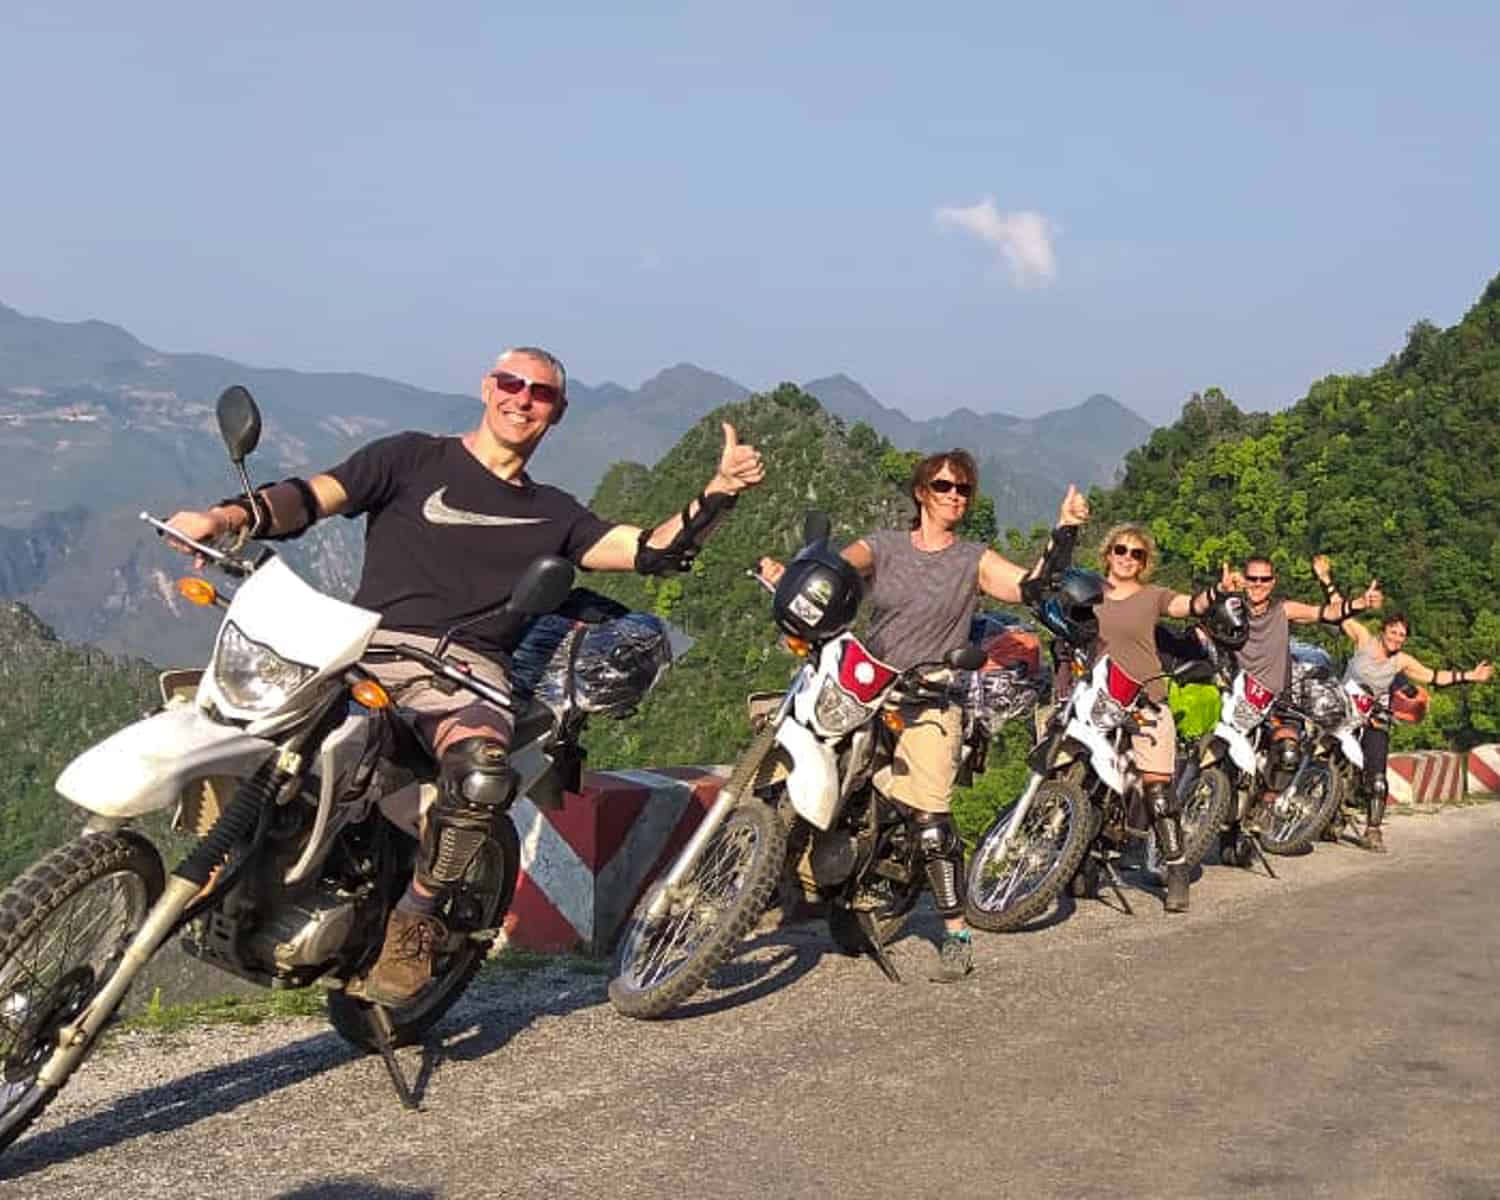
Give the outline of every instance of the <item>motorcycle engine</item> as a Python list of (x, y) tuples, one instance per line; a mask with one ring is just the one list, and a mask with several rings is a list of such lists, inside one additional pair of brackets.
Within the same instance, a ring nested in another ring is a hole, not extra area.
[(296, 968), (321, 965), (335, 958), (353, 929), (356, 911), (356, 898), (319, 891), (301, 894), (295, 899), (289, 898), (266, 914), (246, 940), (246, 949), (253, 958), (283, 972)]

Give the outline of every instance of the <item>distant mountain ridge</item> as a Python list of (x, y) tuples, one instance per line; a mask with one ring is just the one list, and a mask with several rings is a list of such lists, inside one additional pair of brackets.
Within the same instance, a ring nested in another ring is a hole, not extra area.
[[(253, 367), (211, 355), (162, 352), (104, 321), (61, 322), (25, 315), (0, 303), (0, 599), (24, 600), (63, 637), (162, 662), (191, 661), (205, 653), (212, 629), (184, 610), (170, 583), (181, 564), (162, 551), (135, 518), (143, 509), (164, 515), (184, 506), (205, 504), (236, 489), (219, 441), (212, 402), (231, 382), (247, 385), (263, 408), (265, 433), (253, 465), (258, 481), (327, 469), (373, 438), (410, 428), (457, 433), (477, 421), (480, 362), (472, 395), (437, 392), (364, 374)], [(878, 402), (854, 380), (837, 375), (810, 387), (841, 420), (868, 422), (897, 445), (929, 449), (962, 443), (977, 453), (1001, 524), (1028, 525), (1050, 513), (1063, 479), (1107, 483), (1126, 452), (1144, 438), (1150, 427), (1128, 412), (1115, 442), (1081, 454), (1082, 437), (1048, 431), (1101, 425), (1073, 409), (1033, 419), (965, 412), (917, 422)], [(750, 390), (725, 376), (680, 362), (635, 387), (570, 382), (568, 415), (545, 439), (532, 465), (536, 476), (588, 497), (616, 461), (653, 465), (710, 411), (748, 399)], [(331, 520), (289, 551), (329, 591), (346, 595), (357, 581), (361, 549), (359, 523)]]

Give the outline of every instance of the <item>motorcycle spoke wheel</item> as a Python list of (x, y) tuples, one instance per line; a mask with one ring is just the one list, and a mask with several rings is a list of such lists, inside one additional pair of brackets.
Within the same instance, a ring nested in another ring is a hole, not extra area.
[(20, 876), (0, 898), (0, 1147), (7, 1145), (37, 1116), (51, 1096), (35, 1086), (38, 1073), (56, 1048), (60, 1031), (82, 1014), (119, 966), (124, 951), (161, 893), (164, 881), (162, 863), (150, 844), (132, 834), (93, 834), (63, 846)]
[(1338, 809), (1339, 791), (1334, 773), (1328, 766), (1320, 764), (1305, 772), (1294, 793), (1284, 792), (1262, 807), (1258, 821), (1263, 847), (1270, 852), (1283, 855), (1304, 853)]
[(1080, 788), (1072, 782), (1055, 778), (1040, 784), (1020, 825), (1012, 832), (1002, 854), (1001, 847), (1009, 821), (997, 822), (980, 842), (969, 868), (966, 914), (970, 923), (981, 929), (996, 931), (1013, 928), (1035, 917), (1049, 905), (1074, 874), (1094, 833), (1092, 811)]
[(779, 815), (762, 803), (752, 802), (733, 809), (704, 848), (694, 866), (667, 896), (663, 913), (650, 919), (644, 913), (661, 895), (656, 888), (648, 892), (627, 925), (618, 947), (609, 992), (615, 1007), (631, 1017), (658, 1017), (693, 994), (727, 958), (759, 917), (781, 871), (786, 853), (786, 832)]

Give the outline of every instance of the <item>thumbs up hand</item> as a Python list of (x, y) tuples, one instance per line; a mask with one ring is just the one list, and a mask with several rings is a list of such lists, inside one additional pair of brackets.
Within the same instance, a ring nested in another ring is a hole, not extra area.
[(762, 481), (764, 477), (764, 466), (760, 453), (751, 445), (741, 443), (733, 425), (728, 422), (722, 422), (724, 441), (717, 473), (708, 488), (708, 492), (727, 492), (735, 494)]

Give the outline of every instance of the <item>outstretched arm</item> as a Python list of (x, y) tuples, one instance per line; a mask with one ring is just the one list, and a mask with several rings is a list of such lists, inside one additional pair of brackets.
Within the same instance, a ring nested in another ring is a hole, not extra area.
[(1493, 666), (1486, 660), (1467, 670), (1457, 670), (1449, 668), (1430, 669), (1413, 656), (1403, 651), (1396, 655), (1395, 662), (1407, 676), (1421, 683), (1429, 683), (1438, 688), (1462, 684), (1489, 682), (1493, 673)]
[[(257, 489), (255, 509), (247, 499), (233, 498), (203, 510), (183, 510), (173, 515), (167, 523), (193, 540), (207, 542), (229, 535), (263, 538), (301, 534), (319, 519), (339, 514), (347, 508), (348, 498), (342, 485), (330, 475), (319, 474), (306, 481), (290, 480)], [(174, 548), (191, 552), (183, 543), (172, 543)]]
[(1087, 521), (1090, 515), (1087, 498), (1071, 482), (1060, 505), (1057, 523), (1042, 554), (1028, 571), (993, 550), (986, 550), (980, 560), (978, 586), (981, 592), (1004, 602), (1038, 604), (1051, 584), (1054, 577), (1069, 566), (1079, 527)]
[(702, 493), (677, 514), (672, 515), (649, 532), (628, 524), (615, 525), (588, 550), (579, 564), (589, 570), (639, 571), (644, 574), (663, 574), (685, 570), (736, 501), (739, 493), (764, 479), (764, 466), (759, 452), (751, 445), (740, 443), (733, 425), (723, 422), (724, 443), (718, 470)]

